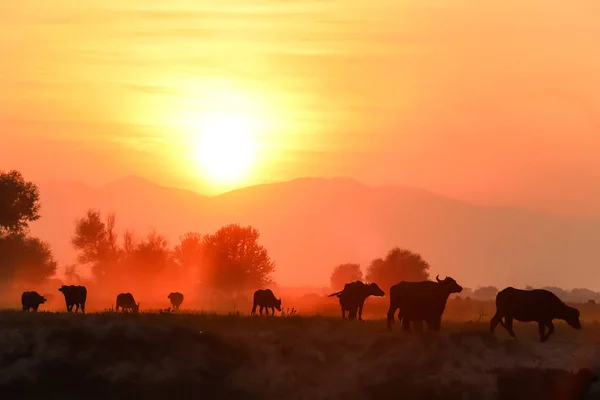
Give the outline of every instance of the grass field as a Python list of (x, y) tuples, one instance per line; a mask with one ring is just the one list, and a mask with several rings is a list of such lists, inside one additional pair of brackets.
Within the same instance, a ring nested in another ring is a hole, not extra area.
[[(86, 399), (93, 398), (181, 399), (194, 398), (285, 399), (498, 399), (497, 374), (523, 367), (536, 369), (555, 368), (574, 371), (584, 367), (595, 370), (600, 356), (600, 324), (588, 321), (580, 332), (557, 322), (557, 331), (547, 344), (538, 343), (536, 324), (516, 324), (518, 340), (514, 340), (500, 327), (494, 336), (488, 333), (488, 322), (462, 322), (444, 321), (440, 334), (404, 335), (396, 322), (393, 333), (386, 332), (384, 319), (350, 323), (339, 318), (314, 316), (260, 317), (182, 313), (178, 314), (143, 313), (136, 315), (121, 315), (109, 312), (83, 315), (43, 312), (26, 314), (16, 311), (0, 311), (0, 392), (3, 398)], [(595, 385), (590, 391), (595, 399)], [(524, 385), (534, 381), (526, 378)]]

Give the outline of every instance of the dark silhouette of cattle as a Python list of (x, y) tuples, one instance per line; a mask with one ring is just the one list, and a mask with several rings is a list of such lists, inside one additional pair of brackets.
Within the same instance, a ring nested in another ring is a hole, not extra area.
[(130, 293), (120, 293), (116, 299), (116, 305), (115, 309), (118, 313), (120, 307), (124, 310), (130, 310), (135, 313), (139, 312), (140, 303), (136, 303), (132, 294)]
[(499, 371), (497, 378), (498, 400), (528, 400), (533, 399), (556, 400), (573, 400), (586, 398), (591, 387), (599, 378), (589, 369), (585, 368), (575, 373), (565, 370), (555, 369), (527, 368), (523, 367)]
[(175, 310), (178, 310), (184, 299), (184, 297), (182, 293), (177, 292), (173, 292), (168, 295), (168, 297), (171, 303)]
[(43, 304), (48, 300), (42, 296), (38, 293), (34, 291), (24, 291), (21, 298), (22, 306), (22, 311), (27, 312), (31, 311), (38, 312), (39, 305)]
[[(580, 312), (575, 308), (568, 306), (553, 293), (542, 289), (524, 290), (508, 287), (498, 293), (496, 297), (496, 307), (497, 311), (490, 321), (490, 331), (493, 333), (497, 325), (501, 324), (513, 338), (516, 338), (513, 328), (513, 320), (524, 322), (537, 322), (540, 336), (540, 342), (546, 342), (554, 332), (554, 328), (553, 319), (559, 319), (564, 320), (567, 324), (576, 329), (581, 329), (580, 316)], [(547, 327), (549, 332), (545, 333), (546, 327)]]
[(64, 285), (58, 290), (64, 294), (67, 309), (68, 313), (72, 312), (74, 305), (76, 314), (81, 307), (82, 314), (85, 313), (85, 306), (87, 295), (87, 290), (84, 286), (80, 286), (70, 285), (68, 286)]
[(274, 308), (281, 312), (281, 299), (277, 299), (273, 293), (270, 289), (259, 289), (254, 293), (253, 302), (253, 307), (250, 315), (255, 315), (257, 306), (261, 307), (260, 308), (259, 312), (262, 317), (263, 309), (266, 309), (266, 315), (269, 316), (269, 308), (274, 316)]
[(358, 319), (362, 321), (362, 313), (365, 301), (368, 297), (373, 296), (383, 297), (386, 293), (375, 283), (366, 284), (361, 281), (356, 281), (345, 284), (344, 289), (338, 292), (330, 294), (329, 297), (338, 296), (342, 314), (342, 318), (346, 320), (346, 310), (348, 313), (348, 320), (356, 320), (358, 311)]
[(405, 332), (411, 332), (410, 322), (426, 322), (429, 330), (440, 331), (442, 316), (446, 306), (447, 300), (450, 294), (462, 292), (462, 288), (452, 277), (446, 277), (443, 281), (436, 276), (437, 283), (432, 281), (412, 282), (403, 281), (395, 285), (390, 288), (390, 305), (387, 316), (387, 322), (388, 330), (391, 331), (395, 313), (399, 308), (398, 317), (402, 324), (402, 327)]

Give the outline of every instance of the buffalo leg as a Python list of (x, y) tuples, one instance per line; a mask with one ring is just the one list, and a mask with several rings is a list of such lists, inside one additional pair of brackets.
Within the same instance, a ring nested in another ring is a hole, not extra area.
[(387, 325), (388, 331), (392, 332), (392, 325), (394, 321), (394, 316), (396, 309), (391, 306), (390, 307), (387, 314)]
[(513, 318), (508, 316), (505, 316), (505, 320), (504, 325), (505, 329), (507, 330), (511, 337), (516, 338), (516, 336), (513, 329)]
[(538, 321), (538, 327), (540, 338), (540, 342), (542, 342), (544, 341), (545, 333), (545, 329), (546, 327), (544, 323), (540, 321), (539, 323)]
[(361, 320), (362, 322), (362, 313), (364, 304), (361, 304), (358, 309), (358, 320)]
[(275, 311), (274, 307), (271, 307), (271, 315), (274, 316)]
[(76, 313), (78, 312), (80, 307), (79, 303), (76, 303), (75, 306), (75, 313)]
[(402, 320), (402, 325), (403, 331), (407, 333), (411, 333), (410, 322), (411, 321), (406, 318), (407, 317), (403, 317)]
[(256, 301), (254, 304), (253, 302), (252, 312), (251, 310), (251, 315), (255, 315), (256, 314), (256, 310), (257, 306)]
[(345, 321), (346, 317), (346, 311), (342, 306), (341, 311), (342, 313), (342, 317)]
[(85, 303), (81, 303), (81, 310), (84, 315), (85, 313)]
[(548, 333), (543, 337), (540, 340), (542, 343), (547, 341), (552, 334), (553, 334), (555, 329), (552, 321), (546, 321), (545, 324), (549, 329)]
[(259, 309), (259, 313), (261, 317), (263, 315), (263, 311), (264, 307), (261, 305)]
[(498, 324), (502, 322), (502, 316), (498, 310), (495, 315), (492, 318), (490, 322), (490, 332), (493, 333), (494, 333), (495, 329)]

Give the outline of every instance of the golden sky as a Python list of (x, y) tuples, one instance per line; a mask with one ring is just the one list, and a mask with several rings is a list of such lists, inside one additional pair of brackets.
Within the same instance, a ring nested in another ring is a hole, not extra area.
[[(371, 184), (406, 184), (476, 201), (518, 204), (567, 212), (597, 212), (600, 216), (600, 50), (600, 3), (596, 0), (507, 0), (503, 2), (395, 0), (250, 1), (244, 0), (102, 0), (0, 0), (0, 169), (18, 168), (34, 179), (72, 179), (98, 185), (126, 175), (138, 175), (163, 184), (186, 187), (210, 194), (242, 185), (307, 176), (350, 176)], [(248, 166), (247, 174), (220, 182), (222, 167), (233, 162)]]

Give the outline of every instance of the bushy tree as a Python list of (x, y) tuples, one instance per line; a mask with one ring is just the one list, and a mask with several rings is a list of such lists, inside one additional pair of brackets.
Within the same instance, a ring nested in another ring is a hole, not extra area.
[(275, 266), (267, 251), (259, 242), (260, 235), (258, 230), (250, 226), (243, 227), (237, 224), (232, 224), (220, 228), (215, 234), (203, 236), (203, 248), (206, 267), (202, 269), (202, 274), (201, 278), (204, 283), (224, 292), (235, 294), (248, 290), (258, 289), (272, 282), (271, 275), (275, 271)]
[(72, 244), (78, 253), (77, 259), (82, 264), (92, 264), (92, 274), (99, 279), (103, 278), (107, 273), (109, 269), (115, 265), (119, 255), (119, 250), (117, 242), (117, 235), (115, 232), (115, 218), (114, 214), (110, 214), (104, 223), (100, 211), (89, 209), (85, 217), (79, 219), (76, 223), (75, 233), (71, 240)]
[(40, 207), (39, 190), (37, 186), (31, 182), (27, 182), (19, 171), (14, 170), (9, 172), (4, 172), (0, 171), (0, 234), (6, 234), (11, 233), (15, 234), (27, 231), (29, 223), (40, 219), (39, 211)]
[(178, 264), (187, 268), (194, 268), (198, 269), (202, 266), (204, 252), (202, 247), (204, 246), (202, 236), (200, 233), (190, 232), (180, 237), (180, 242), (174, 249), (174, 257)]
[(57, 267), (57, 263), (48, 244), (35, 237), (29, 237), (22, 233), (13, 233), (0, 236), (0, 281), (5, 282), (13, 281), (39, 283), (54, 275)]
[(132, 249), (127, 252), (127, 256), (123, 259), (124, 267), (129, 273), (139, 278), (148, 277), (154, 277), (162, 273), (170, 265), (172, 260), (171, 253), (168, 243), (165, 237), (155, 232), (150, 232), (146, 237), (139, 241), (135, 241)]
[(331, 274), (330, 281), (331, 287), (334, 289), (342, 289), (346, 283), (353, 282), (353, 281), (362, 280), (363, 274), (360, 268), (359, 264), (350, 263), (347, 263), (336, 266)]
[(0, 283), (6, 283), (17, 280), (23, 283), (39, 283), (54, 275), (57, 265), (49, 245), (38, 238), (28, 236), (29, 223), (40, 219), (39, 211), (40, 207), (39, 190), (35, 184), (25, 181), (21, 173), (15, 170), (8, 172), (0, 172)]
[(372, 261), (367, 270), (366, 276), (366, 280), (370, 282), (376, 282), (379, 286), (388, 288), (402, 281), (420, 281), (427, 280), (429, 276), (429, 263), (423, 259), (421, 255), (406, 249), (395, 247), (389, 251), (383, 259), (379, 258)]

